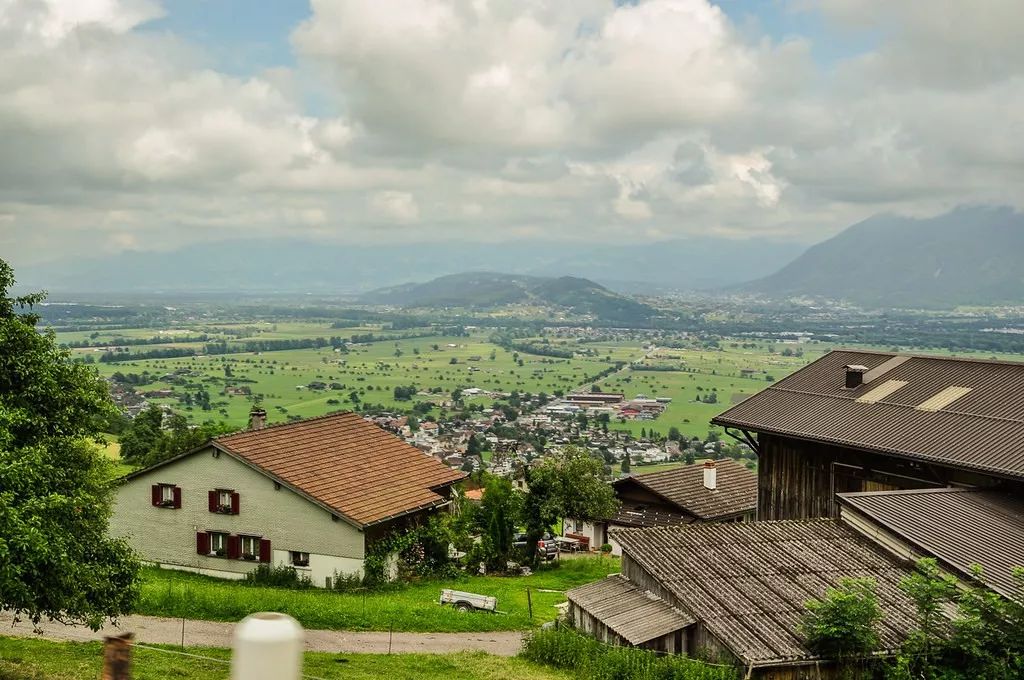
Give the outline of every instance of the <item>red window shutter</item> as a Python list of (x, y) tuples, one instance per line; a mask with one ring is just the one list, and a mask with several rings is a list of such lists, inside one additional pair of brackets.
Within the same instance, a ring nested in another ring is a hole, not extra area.
[(199, 532), (196, 534), (197, 548), (197, 554), (204, 555), (208, 555), (210, 552), (210, 537), (208, 533), (204, 532)]
[(154, 506), (159, 506), (161, 502), (161, 490), (159, 484), (154, 484), (151, 488), (151, 504)]
[(232, 514), (237, 515), (240, 511), (240, 494), (237, 492), (232, 492), (231, 497), (231, 502)]
[(208, 493), (208, 506), (209, 512), (216, 512), (218, 508), (218, 497), (217, 491), (211, 489)]
[(271, 543), (269, 539), (261, 539), (259, 549), (259, 561), (265, 563), (271, 562)]
[(173, 507), (176, 509), (180, 509), (182, 506), (182, 495), (181, 488), (176, 485), (173, 489)]
[(237, 559), (241, 557), (241, 541), (239, 536), (235, 535), (228, 536), (228, 557), (232, 559)]

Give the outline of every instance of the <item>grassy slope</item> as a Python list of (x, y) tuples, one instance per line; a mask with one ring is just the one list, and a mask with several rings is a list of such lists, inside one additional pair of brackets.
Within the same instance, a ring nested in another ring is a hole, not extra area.
[[(618, 559), (594, 557), (565, 560), (556, 569), (544, 569), (528, 577), (473, 576), (448, 582), (431, 581), (388, 592), (348, 593), (313, 590), (301, 591), (256, 587), (178, 572), (154, 569), (145, 570), (141, 597), (136, 611), (142, 614), (215, 620), (236, 621), (251, 613), (262, 611), (276, 611), (290, 614), (310, 629), (365, 630), (388, 630), (422, 632), (474, 632), (524, 629), (555, 618), (555, 605), (565, 601), (564, 591), (620, 570)], [(497, 597), (499, 614), (476, 612), (464, 614), (438, 604), (441, 588), (451, 588)], [(530, 587), (534, 618), (530, 620), (526, 589)]]
[[(378, 678), (430, 680), (449, 680), (456, 678), (467, 680), (554, 680), (571, 677), (564, 673), (535, 665), (518, 658), (497, 657), (481, 653), (463, 653), (446, 655), (408, 654), (395, 655), (335, 654), (307, 652), (304, 659), (303, 674), (320, 678), (344, 678), (348, 680), (374, 680)], [(102, 663), (101, 643), (59, 643), (41, 640), (0, 637), (0, 680), (92, 680), (99, 677)], [(133, 677), (137, 680), (165, 680), (169, 678), (180, 678), (184, 680), (218, 680), (228, 678), (229, 665), (215, 661), (190, 658), (153, 650), (136, 648), (133, 652)], [(231, 656), (228, 650), (208, 648), (189, 648), (189, 653), (226, 660)]]

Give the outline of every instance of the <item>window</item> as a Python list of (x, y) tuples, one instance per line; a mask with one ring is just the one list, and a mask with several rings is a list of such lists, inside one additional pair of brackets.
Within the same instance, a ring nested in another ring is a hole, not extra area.
[(151, 490), (151, 504), (156, 507), (169, 508), (181, 508), (181, 489), (177, 485), (160, 483), (152, 485)]
[(209, 532), (210, 550), (210, 554), (222, 557), (228, 556), (228, 534), (220, 532)]
[(247, 560), (255, 560), (259, 559), (260, 553), (260, 537), (244, 536), (240, 536), (241, 546), (241, 558)]
[(309, 567), (309, 552), (290, 551), (290, 561), (293, 567)]
[(239, 514), (240, 502), (240, 495), (235, 491), (228, 489), (215, 489), (208, 492), (208, 508), (211, 513), (226, 514), (232, 515)]

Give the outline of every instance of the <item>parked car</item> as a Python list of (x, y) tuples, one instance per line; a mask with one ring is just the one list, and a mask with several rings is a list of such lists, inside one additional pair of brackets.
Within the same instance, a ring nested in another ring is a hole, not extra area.
[[(546, 560), (550, 560), (555, 559), (558, 555), (558, 546), (553, 536), (549, 533), (545, 533), (541, 539), (537, 541), (537, 552), (540, 557)], [(524, 533), (515, 534), (513, 545), (525, 553), (527, 546), (527, 535)]]

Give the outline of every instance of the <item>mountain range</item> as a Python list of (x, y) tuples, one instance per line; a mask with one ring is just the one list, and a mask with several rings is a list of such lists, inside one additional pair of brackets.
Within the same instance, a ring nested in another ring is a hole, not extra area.
[(740, 286), (738, 290), (772, 297), (807, 296), (842, 299), (864, 306), (889, 307), (946, 308), (961, 305), (1024, 304), (1024, 215), (1008, 208), (962, 207), (940, 216), (924, 219), (885, 215), (873, 217), (848, 228), (836, 236), (812, 247), (776, 273)]
[(281, 239), (232, 241), (192, 245), (168, 252), (124, 252), (107, 256), (81, 257), (18, 269), (18, 282), (26, 288), (43, 288), (55, 293), (257, 293), (319, 293), (355, 295), (384, 286), (423, 281), (462, 271), (497, 271), (520, 275), (584, 277), (621, 292), (656, 292), (706, 289), (716, 286), (737, 284), (755, 277), (768, 275), (800, 253), (804, 246), (796, 242), (696, 237), (657, 243), (638, 244), (625, 241), (617, 245), (533, 240), (496, 243), (445, 242), (345, 245)]

